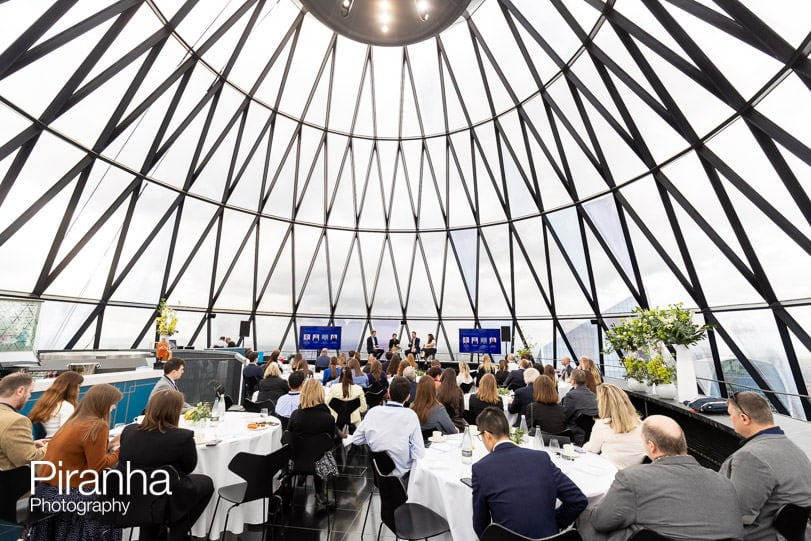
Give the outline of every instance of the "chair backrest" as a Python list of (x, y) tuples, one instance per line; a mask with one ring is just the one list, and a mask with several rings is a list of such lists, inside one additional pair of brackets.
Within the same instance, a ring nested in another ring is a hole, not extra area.
[(347, 401), (334, 397), (329, 401), (328, 406), (337, 413), (336, 425), (342, 427), (351, 424), (351, 414), (360, 408), (360, 397)]
[(263, 408), (267, 408), (270, 415), (273, 415), (275, 412), (275, 402), (271, 400), (267, 400), (260, 402), (254, 402), (246, 398), (243, 401), (243, 406), (246, 412), (255, 413), (260, 413)]
[(382, 475), (389, 475), (395, 469), (395, 465), (390, 455), (385, 451), (380, 451), (376, 452), (372, 451), (371, 454), (373, 460), (376, 465), (375, 472), (378, 472)]
[(473, 383), (460, 383), (459, 386), (463, 393), (467, 394), (473, 386)]
[[(95, 515), (94, 519), (103, 524), (119, 528), (138, 527), (149, 525), (165, 524), (171, 521), (170, 506), (171, 496), (184, 497), (180, 491), (182, 476), (172, 465), (163, 465), (156, 467), (131, 467), (132, 471), (139, 470), (144, 471), (144, 476), (137, 475), (132, 477), (125, 493), (119, 493), (117, 483), (108, 484), (104, 495), (99, 497), (101, 501), (111, 501), (127, 503), (127, 513), (122, 514), (100, 513)], [(169, 481), (170, 494), (154, 494), (152, 488), (153, 479), (158, 479), (154, 472), (164, 472)], [(121, 463), (118, 468), (124, 474), (125, 463)]]
[(17, 515), (16, 506), (19, 499), (29, 492), (31, 480), (31, 471), (30, 466), (26, 465), (9, 470), (0, 471), (0, 484), (3, 488), (0, 492), (0, 520), (15, 524), (17, 523)]
[(593, 417), (589, 415), (581, 414), (575, 420), (575, 425), (583, 430), (585, 434), (584, 442), (589, 441), (593, 426), (595, 422)]
[(379, 405), (386, 393), (387, 389), (382, 389), (376, 392), (368, 391), (365, 393), (365, 397), (368, 409)]
[(373, 455), (372, 461), (375, 469), (380, 494), (381, 516), (381, 521), (393, 532), (397, 532), (395, 521), (395, 510), (407, 501), (407, 494), (400, 479), (396, 477), (383, 475), (377, 461)]
[(570, 529), (552, 536), (536, 540), (522, 535), (496, 523), (491, 523), (484, 531), (479, 541), (580, 541), (583, 540), (576, 530)]
[(558, 441), (561, 447), (565, 444), (571, 443), (572, 439), (572, 435), (571, 431), (567, 430), (559, 434), (551, 434), (543, 432), (541, 434), (545, 445), (549, 445), (549, 441), (554, 439)]
[(423, 438), (424, 442), (428, 442), (430, 437), (432, 437), (433, 431), (433, 429), (423, 429), (421, 431)]
[(47, 432), (42, 422), (33, 422), (32, 425), (32, 431), (33, 439), (36, 440), (42, 439), (46, 437)]
[(775, 529), (788, 541), (803, 541), (808, 524), (811, 507), (803, 507), (793, 504), (784, 504), (778, 511), (775, 517), (774, 524)]
[(240, 452), (235, 455), (228, 465), (228, 469), (246, 481), (247, 485), (243, 502), (253, 501), (263, 498), (271, 497), (274, 493), (272, 480), (280, 470), (286, 467), (290, 458), (291, 450), (289, 445), (285, 445), (268, 455), (255, 454), (244, 452)]
[(325, 452), (330, 451), (334, 446), (333, 436), (325, 433), (320, 433), (314, 435), (300, 436), (292, 435), (291, 440), (291, 458), (294, 464), (293, 470), (297, 473), (308, 474), (315, 474), (315, 461), (323, 456)]

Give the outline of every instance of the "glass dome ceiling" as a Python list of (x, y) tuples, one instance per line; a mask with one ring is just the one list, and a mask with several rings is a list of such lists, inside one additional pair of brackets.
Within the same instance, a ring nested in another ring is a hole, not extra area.
[[(250, 346), (295, 350), (299, 325), (342, 325), (345, 349), (359, 346), (372, 326), (384, 337), (395, 331), (437, 335), (440, 355), (455, 355), (458, 328), (510, 326), (516, 348), (527, 342), (546, 363), (563, 355), (601, 357), (609, 374), (620, 374), (615, 357), (601, 354), (603, 329), (634, 307), (683, 302), (716, 328), (694, 352), (699, 378), (768, 389), (776, 410), (811, 418), (811, 401), (782, 393), (806, 395), (811, 379), (811, 200), (810, 4), (805, 0), (742, 3), (683, 0), (484, 0), (474, 13), (433, 38), (403, 47), (368, 46), (336, 34), (290, 0), (209, 2), (157, 0), (26, 2), (0, 1), (0, 294), (43, 299), (39, 349), (151, 347), (155, 308), (162, 296), (180, 312), (178, 343), (202, 347), (220, 335), (238, 335), (239, 321), (251, 320)], [(712, 382), (708, 392), (725, 392)]]

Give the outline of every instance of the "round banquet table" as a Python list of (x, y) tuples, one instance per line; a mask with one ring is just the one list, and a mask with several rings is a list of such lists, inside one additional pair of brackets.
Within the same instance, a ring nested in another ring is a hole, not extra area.
[[(213, 479), (214, 493), (206, 509), (192, 528), (192, 536), (197, 537), (205, 537), (213, 516), (219, 488), (244, 481), (228, 469), (228, 464), (237, 453), (242, 452), (266, 455), (280, 448), (282, 431), (280, 424), (261, 430), (249, 430), (246, 424), (259, 420), (259, 415), (254, 413), (234, 412), (226, 412), (225, 420), (217, 425), (204, 428), (189, 426), (182, 422), (180, 427), (195, 429), (195, 441), (222, 440), (215, 446), (197, 445), (198, 463), (193, 473), (205, 474)], [(262, 500), (237, 506), (232, 510), (228, 523), (228, 530), (236, 534), (242, 533), (244, 523), (260, 524), (264, 521)], [(212, 530), (212, 538), (217, 540), (224, 525), (228, 502), (221, 501)], [(278, 423), (278, 419), (267, 417)]]
[[(451, 533), (434, 539), (461, 541), (477, 539), (472, 520), (472, 489), (459, 480), (471, 477), (471, 465), (461, 464), (461, 434), (445, 436), (445, 443), (433, 443), (427, 449), (424, 457), (416, 461), (411, 471), (408, 486), (408, 501), (422, 504), (430, 508), (445, 518), (450, 526)], [(564, 460), (558, 456), (553, 456), (553, 461), (583, 492), (589, 500), (589, 507), (597, 502), (609, 489), (617, 470), (609, 461), (593, 453), (580, 454), (574, 461)], [(483, 443), (474, 437), (474, 447), (473, 462), (481, 459), (487, 452)], [(532, 448), (532, 438), (522, 446)]]

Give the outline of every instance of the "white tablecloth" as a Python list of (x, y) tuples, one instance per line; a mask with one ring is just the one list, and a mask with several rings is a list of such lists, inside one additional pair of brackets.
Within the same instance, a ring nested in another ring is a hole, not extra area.
[[(205, 537), (214, 512), (218, 488), (244, 481), (228, 469), (229, 462), (238, 452), (247, 452), (255, 454), (268, 454), (281, 447), (281, 425), (276, 425), (264, 430), (250, 431), (247, 427), (248, 423), (259, 419), (259, 414), (238, 412), (227, 412), (224, 422), (212, 427), (195, 429), (197, 440), (205, 440), (218, 439), (222, 440), (218, 445), (210, 447), (202, 445), (197, 445), (198, 463), (193, 473), (206, 474), (213, 479), (214, 493), (208, 506), (192, 529), (192, 536), (197, 537)], [(238, 534), (242, 532), (244, 523), (259, 524), (264, 522), (262, 500), (238, 506), (231, 511), (228, 523), (228, 531)], [(221, 501), (212, 532), (212, 538), (217, 539), (224, 525), (228, 502)]]
[[(471, 476), (471, 465), (461, 464), (461, 434), (445, 436), (446, 443), (433, 443), (426, 451), (425, 457), (416, 461), (411, 471), (408, 488), (409, 501), (425, 505), (441, 515), (449, 522), (451, 533), (440, 539), (459, 541), (469, 541), (477, 538), (472, 523), (472, 490), (459, 480)], [(589, 453), (580, 455), (575, 461), (564, 460), (558, 457), (553, 457), (553, 461), (583, 492), (589, 498), (589, 505), (595, 504), (608, 490), (617, 470), (612, 464), (598, 455)], [(474, 437), (474, 462), (483, 457), (487, 452), (482, 442)], [(525, 446), (531, 447), (531, 443)]]

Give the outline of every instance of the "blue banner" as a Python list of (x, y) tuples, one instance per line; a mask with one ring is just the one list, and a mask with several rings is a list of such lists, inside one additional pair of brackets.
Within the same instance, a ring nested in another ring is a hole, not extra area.
[(474, 353), (495, 355), (501, 353), (500, 329), (459, 329), (459, 353)]
[(299, 330), (299, 350), (318, 350), (325, 348), (332, 350), (341, 350), (341, 327), (331, 326), (302, 326)]

